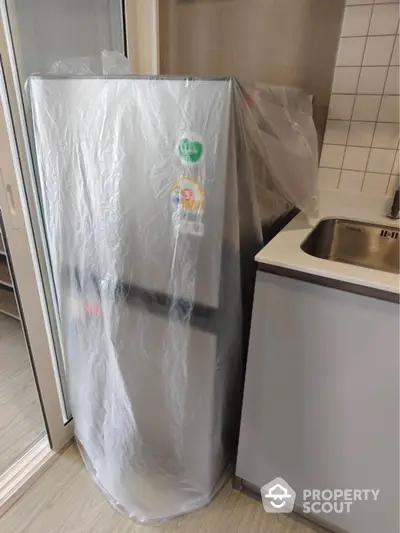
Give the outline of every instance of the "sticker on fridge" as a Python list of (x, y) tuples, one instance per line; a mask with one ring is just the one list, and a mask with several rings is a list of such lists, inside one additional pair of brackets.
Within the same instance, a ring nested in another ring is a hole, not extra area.
[(204, 148), (202, 140), (198, 135), (191, 133), (184, 133), (181, 137), (177, 146), (177, 152), (179, 156), (181, 161), (185, 164), (193, 165), (199, 163), (202, 158), (204, 154)]
[(174, 210), (175, 225), (181, 234), (191, 234), (199, 236), (204, 235), (204, 225), (203, 221), (205, 198), (204, 188), (197, 178), (185, 176), (183, 176), (173, 185), (172, 192), (172, 202)]

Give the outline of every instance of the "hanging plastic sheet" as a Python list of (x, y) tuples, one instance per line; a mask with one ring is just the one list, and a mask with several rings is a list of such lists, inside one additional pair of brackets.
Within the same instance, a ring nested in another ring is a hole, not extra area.
[(33, 76), (29, 83), (45, 226), (59, 307), (69, 383), (69, 393), (77, 440), (89, 471), (113, 505), (143, 523), (160, 521), (204, 506), (211, 500), (234, 458), (238, 433), (243, 375), (242, 316), (243, 274), (252, 262), (252, 256), (262, 245), (262, 226), (296, 205), (310, 213), (316, 207), (316, 134), (312, 123), (310, 98), (296, 90), (240, 85), (235, 79), (145, 78), (130, 76), (98, 77), (86, 76)]

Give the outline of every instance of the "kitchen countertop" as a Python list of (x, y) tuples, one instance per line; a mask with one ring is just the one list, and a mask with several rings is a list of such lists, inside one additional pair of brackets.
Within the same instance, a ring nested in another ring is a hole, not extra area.
[(320, 190), (319, 215), (317, 219), (310, 219), (301, 212), (273, 239), (256, 255), (255, 259), (261, 269), (273, 271), (279, 273), (280, 268), (287, 274), (306, 274), (326, 280), (346, 282), (357, 288), (354, 292), (363, 293), (362, 288), (368, 288), (373, 291), (378, 291), (382, 293), (391, 293), (396, 302), (400, 291), (399, 275), (314, 257), (301, 250), (301, 244), (320, 220), (326, 218), (346, 218), (357, 221), (372, 222), (399, 228), (399, 220), (391, 220), (386, 217), (392, 199), (387, 197), (373, 196), (362, 194), (352, 194), (335, 191)]

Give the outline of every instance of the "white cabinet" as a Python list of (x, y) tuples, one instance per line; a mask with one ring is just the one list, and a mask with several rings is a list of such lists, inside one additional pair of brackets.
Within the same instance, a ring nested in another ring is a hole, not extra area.
[(330, 529), (352, 533), (399, 533), (399, 308), (396, 304), (320, 286), (259, 271), (257, 275), (237, 468), (236, 475), (251, 486), (259, 488), (278, 476), (284, 478), (297, 492), (296, 507), (302, 507), (302, 490), (307, 489), (381, 489), (377, 501), (358, 501), (353, 503), (348, 514), (320, 514), (309, 517), (325, 525)]

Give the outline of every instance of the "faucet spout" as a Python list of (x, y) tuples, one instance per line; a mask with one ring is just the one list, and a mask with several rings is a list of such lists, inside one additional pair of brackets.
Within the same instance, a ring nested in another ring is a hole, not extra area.
[(400, 185), (395, 192), (393, 199), (392, 205), (388, 217), (392, 219), (399, 219), (400, 217)]

